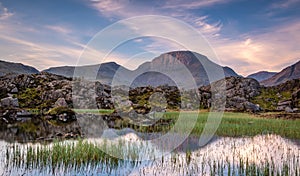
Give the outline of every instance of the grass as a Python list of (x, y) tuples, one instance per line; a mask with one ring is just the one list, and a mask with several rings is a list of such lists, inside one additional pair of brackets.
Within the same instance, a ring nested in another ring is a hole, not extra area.
[[(117, 170), (122, 173), (122, 169), (125, 167), (136, 168), (143, 167), (143, 163), (138, 161), (137, 160), (140, 152), (137, 146), (130, 145), (128, 150), (125, 146), (129, 147), (120, 141), (118, 144), (108, 146), (105, 140), (102, 144), (91, 143), (81, 140), (74, 143), (53, 142), (52, 146), (46, 145), (39, 145), (35, 146), (29, 145), (21, 146), (17, 144), (14, 144), (6, 149), (5, 159), (7, 168), (24, 168), (27, 170), (21, 170), (22, 174), (33, 169), (41, 169), (40, 174), (50, 174), (46, 172), (51, 172), (57, 170), (61, 170), (65, 172), (69, 172), (73, 170), (75, 173), (85, 169), (87, 173), (95, 169), (99, 175), (99, 167), (102, 173), (109, 174)], [(289, 154), (290, 158), (288, 160), (282, 159), (279, 165), (275, 165), (275, 161), (273, 158), (256, 164), (249, 161), (247, 157), (245, 158), (241, 156), (232, 160), (228, 158), (224, 159), (215, 159), (204, 156), (199, 158), (189, 150), (182, 155), (173, 151), (170, 156), (161, 156), (160, 158), (156, 158), (149, 162), (151, 167), (153, 167), (152, 175), (159, 175), (163, 174), (158, 170), (165, 168), (172, 168), (172, 170), (183, 175), (206, 175), (279, 175), (299, 175), (299, 158), (297, 153)], [(125, 159), (115, 158), (104, 152), (107, 148), (111, 152), (115, 152), (115, 155)], [(139, 175), (147, 175), (141, 168)], [(152, 155), (151, 151), (146, 151), (145, 155)], [(172, 175), (172, 173), (167, 174)]]
[[(238, 137), (249, 136), (253, 136), (261, 134), (274, 134), (279, 135), (286, 138), (293, 139), (300, 139), (300, 119), (289, 120), (285, 119), (280, 119), (262, 118), (255, 115), (244, 113), (235, 113), (225, 112), (220, 125), (219, 125), (215, 135), (221, 136)], [(170, 123), (169, 125), (160, 125), (148, 126), (138, 126), (133, 124), (129, 122), (118, 122), (123, 125), (117, 126), (121, 128), (129, 127), (141, 132), (167, 132), (173, 127), (177, 120), (179, 116), (179, 112), (166, 112), (161, 120), (166, 121)], [(206, 124), (209, 112), (200, 112), (197, 120), (196, 124), (191, 124), (189, 118), (191, 118), (194, 112), (181, 112), (182, 118), (187, 119), (185, 123), (178, 124), (180, 128), (187, 128), (193, 127), (191, 134), (192, 135), (200, 136)]]
[(89, 113), (104, 114), (110, 114), (115, 110), (111, 109), (72, 109), (77, 113)]
[(95, 166), (100, 164), (110, 167), (107, 169), (111, 169), (119, 167), (126, 162), (121, 159), (113, 157), (103, 151), (109, 151), (109, 153), (115, 153), (119, 152), (117, 156), (125, 155), (127, 152), (126, 158), (130, 160), (130, 164), (135, 164), (137, 159), (137, 154), (129, 153), (124, 150), (132, 150), (134, 146), (129, 149), (124, 149), (119, 145), (112, 145), (108, 146), (105, 141), (101, 145), (81, 140), (74, 142), (66, 143), (57, 141), (53, 142), (51, 146), (49, 145), (40, 145), (36, 146), (28, 145), (22, 147), (17, 144), (13, 144), (10, 148), (7, 148), (5, 156), (6, 156), (6, 165), (13, 164), (14, 167), (21, 167), (25, 166), (27, 170), (28, 169), (38, 168), (43, 169), (49, 167), (53, 169), (63, 167), (76, 169), (76, 168), (84, 166)]
[[(294, 139), (300, 139), (300, 119), (293, 120), (277, 119), (273, 119), (261, 118), (251, 114), (243, 113), (233, 113), (225, 112), (220, 125), (217, 130), (216, 135), (221, 136), (239, 137), (248, 136), (253, 136), (261, 134), (274, 134), (279, 135), (283, 137)], [(201, 134), (206, 123), (207, 122), (208, 112), (200, 113), (199, 117), (195, 126), (192, 132), (193, 135), (201, 135)], [(187, 113), (185, 118), (189, 118), (189, 113)]]

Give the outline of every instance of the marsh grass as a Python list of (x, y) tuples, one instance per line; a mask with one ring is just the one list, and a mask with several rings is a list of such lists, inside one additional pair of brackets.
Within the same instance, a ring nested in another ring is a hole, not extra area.
[[(225, 112), (222, 118), (221, 124), (219, 125), (217, 130), (216, 135), (226, 137), (241, 137), (254, 136), (264, 134), (272, 134), (279, 135), (286, 138), (293, 139), (300, 139), (300, 119), (278, 119), (264, 118), (258, 117), (254, 115), (245, 113), (235, 113)], [(196, 112), (181, 112), (182, 117), (187, 119), (185, 124), (178, 124), (183, 127), (193, 127), (191, 134), (195, 136), (200, 136), (207, 122), (209, 112), (200, 112), (197, 120), (196, 124), (188, 123), (192, 121), (187, 120), (191, 117), (192, 113), (198, 113)], [(163, 117), (165, 119), (172, 119), (171, 122), (176, 123), (179, 116), (179, 112), (166, 112)], [(170, 124), (169, 126), (154, 128), (166, 133), (174, 124)], [(144, 131), (148, 131), (145, 128)]]
[[(13, 144), (6, 149), (6, 168), (24, 168), (22, 172), (29, 171), (36, 169), (46, 172), (53, 172), (59, 169), (67, 173), (71, 171), (75, 173), (87, 169), (92, 171), (100, 169), (102, 173), (110, 174), (113, 173), (122, 173), (122, 169), (127, 168), (138, 168), (139, 175), (160, 175), (165, 173), (169, 174), (192, 175), (196, 175), (200, 174), (205, 175), (280, 175), (299, 175), (300, 169), (299, 153), (291, 153), (288, 158), (283, 159), (279, 163), (272, 158), (258, 163), (253, 163), (246, 157), (240, 156), (223, 159), (219, 158), (210, 158), (204, 155), (200, 157), (190, 149), (183, 152), (173, 152), (169, 155), (158, 158), (153, 158), (153, 161), (139, 162), (141, 155), (154, 155), (153, 151), (148, 151), (145, 153), (141, 153), (140, 146), (136, 145), (129, 145), (120, 140), (113, 145), (109, 145), (105, 140), (101, 144), (78, 140), (79, 141), (54, 142), (50, 145), (25, 145)], [(143, 167), (145, 163), (152, 168), (151, 172)], [(109, 150), (109, 153), (114, 153), (115, 157), (111, 156), (103, 151)]]

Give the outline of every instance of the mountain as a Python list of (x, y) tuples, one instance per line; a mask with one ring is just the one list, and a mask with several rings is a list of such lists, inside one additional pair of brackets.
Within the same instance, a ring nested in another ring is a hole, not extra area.
[[(219, 74), (223, 74), (227, 77), (233, 76), (238, 77), (239, 75), (234, 72), (230, 67), (223, 67), (209, 60), (206, 56), (190, 51), (175, 51), (163, 54), (155, 58), (150, 62), (146, 62), (142, 64), (135, 70), (131, 71), (113, 62), (105, 63), (100, 65), (96, 65), (73, 67), (68, 66), (62, 67), (54, 67), (43, 71), (69, 77), (73, 77), (74, 71), (76, 67), (76, 77), (84, 77), (87, 79), (95, 79), (95, 74), (97, 79), (107, 84), (122, 85), (127, 85), (133, 87), (137, 87), (151, 85), (151, 86), (168, 85), (176, 85), (180, 87), (193, 87), (193, 85), (200, 86), (209, 84), (209, 82), (213, 82), (222, 78)], [(217, 73), (218, 71), (222, 71), (222, 73)], [(211, 74), (208, 77), (207, 73)]]
[(99, 80), (105, 84), (111, 84), (111, 82), (115, 75), (117, 71), (122, 72), (126, 75), (130, 74), (130, 70), (127, 69), (114, 62), (108, 62), (102, 64), (83, 66), (68, 66), (56, 67), (52, 67), (42, 71), (45, 72), (60, 75), (68, 77), (84, 77), (85, 79), (94, 80), (96, 79)]
[(251, 78), (255, 79), (260, 82), (270, 78), (276, 74), (278, 73), (276, 72), (261, 71), (256, 73), (255, 73), (248, 76), (247, 77), (247, 78)]
[(3, 76), (7, 74), (17, 74), (15, 75), (24, 74), (30, 74), (39, 73), (39, 71), (33, 67), (21, 64), (22, 63), (15, 63), (3, 61), (0, 60), (0, 76)]
[[(141, 75), (131, 84), (135, 87), (139, 86), (148, 85), (156, 86), (164, 84), (172, 85), (176, 85), (180, 87), (190, 87), (196, 84), (196, 86), (208, 85), (210, 81), (213, 82), (221, 79), (220, 74), (224, 74), (227, 77), (233, 76), (236, 77), (240, 77), (231, 68), (227, 67), (223, 67), (211, 61), (205, 56), (194, 52), (188, 51), (175, 51), (166, 53), (154, 58), (151, 62), (147, 62), (141, 65), (134, 71), (135, 75)], [(223, 73), (218, 73), (218, 71), (222, 71)]]
[(270, 78), (265, 80), (261, 82), (262, 85), (267, 86), (273, 86), (278, 85), (285, 82), (289, 80), (295, 79), (299, 79), (300, 77), (300, 59), (298, 62), (284, 69), (280, 72), (276, 74)]

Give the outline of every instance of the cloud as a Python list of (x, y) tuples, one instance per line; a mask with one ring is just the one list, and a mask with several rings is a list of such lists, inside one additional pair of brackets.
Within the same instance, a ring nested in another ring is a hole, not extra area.
[(46, 25), (45, 28), (49, 29), (55, 32), (62, 34), (69, 34), (73, 31), (72, 30), (66, 27), (58, 25)]
[(224, 64), (234, 68), (236, 70), (241, 74), (245, 76), (255, 72), (263, 70), (272, 71), (280, 71), (284, 68), (296, 62), (300, 59), (300, 52), (299, 48), (300, 38), (299, 34), (300, 28), (300, 23), (295, 21), (269, 28), (266, 32), (260, 34), (250, 35), (250, 34), (245, 37), (240, 37), (240, 39), (222, 39), (211, 41), (214, 49)]
[(230, 1), (218, 0), (208, 0), (210, 1), (202, 0), (198, 1), (196, 0), (182, 1), (174, 0), (163, 2), (165, 1), (152, 1), (153, 4), (148, 4), (143, 1), (139, 2), (127, 0), (121, 0), (117, 1), (111, 0), (95, 1), (91, 1), (92, 7), (97, 10), (103, 15), (109, 17), (115, 17), (123, 19), (136, 16), (147, 15), (157, 15), (168, 16), (180, 19), (192, 25), (198, 29), (206, 35), (210, 35), (217, 36), (222, 27), (221, 21), (214, 23), (209, 23), (209, 17), (196, 15), (188, 10), (198, 8), (205, 7), (221, 3), (227, 3)]
[(7, 8), (3, 6), (1, 2), (0, 3), (0, 20), (4, 20), (9, 18), (15, 14), (11, 12), (7, 9)]
[(169, 0), (171, 1), (166, 1), (166, 3), (163, 7), (163, 8), (178, 9), (196, 9), (198, 8), (210, 6), (218, 4), (225, 3), (229, 2), (230, 1), (222, 0), (197, 0), (199, 1), (192, 0), (188, 0), (184, 1), (180, 0)]
[(281, 0), (283, 1), (278, 1), (275, 3), (271, 4), (271, 9), (285, 9), (290, 7), (300, 2), (299, 0)]
[(18, 62), (22, 62), (26, 64), (33, 65), (37, 67), (37, 69), (41, 70), (54, 65), (64, 65), (66, 64), (75, 65), (82, 51), (82, 48), (68, 46), (54, 45), (42, 43), (36, 43), (26, 40), (20, 39), (10, 36), (6, 36), (0, 35), (1, 43), (3, 44), (0, 50), (2, 54), (0, 55), (1, 59), (13, 61)]

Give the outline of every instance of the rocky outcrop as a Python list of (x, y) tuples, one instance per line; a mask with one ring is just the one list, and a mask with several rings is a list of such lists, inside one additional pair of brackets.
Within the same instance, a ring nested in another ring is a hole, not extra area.
[[(240, 111), (257, 112), (261, 110), (260, 106), (252, 103), (250, 99), (260, 94), (260, 86), (258, 82), (256, 80), (248, 78), (234, 77), (228, 77), (230, 78), (226, 78), (226, 89), (224, 93), (226, 96), (226, 101), (225, 110), (230, 111)], [(201, 101), (200, 102), (202, 107), (207, 108), (211, 106), (212, 99), (211, 98), (211, 86), (205, 86), (200, 88), (199, 87), (200, 97)], [(220, 81), (217, 82), (212, 84), (219, 84)]]
[(292, 102), (293, 108), (300, 108), (300, 89), (296, 90), (292, 95)]

